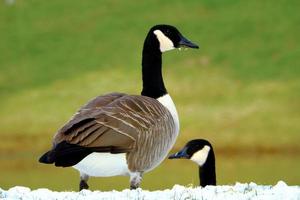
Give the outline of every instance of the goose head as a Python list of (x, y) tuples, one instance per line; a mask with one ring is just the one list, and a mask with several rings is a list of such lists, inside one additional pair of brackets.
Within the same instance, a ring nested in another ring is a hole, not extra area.
[(196, 163), (199, 167), (199, 171), (200, 185), (203, 187), (207, 185), (216, 185), (215, 161), (215, 158), (213, 148), (211, 144), (207, 140), (201, 139), (195, 139), (197, 140), (192, 140), (190, 141), (178, 152), (169, 156), (169, 159), (188, 159)]
[(161, 53), (164, 52), (174, 49), (183, 47), (186, 48), (198, 48), (200, 47), (186, 38), (180, 33), (176, 27), (170, 25), (166, 25), (162, 24), (160, 25), (156, 25), (151, 28), (145, 40), (145, 44), (144, 46), (152, 47), (151, 49), (153, 48), (160, 51)]

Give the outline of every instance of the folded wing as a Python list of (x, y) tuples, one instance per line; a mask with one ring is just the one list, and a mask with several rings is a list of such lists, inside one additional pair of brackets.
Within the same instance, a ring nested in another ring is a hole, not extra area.
[(130, 151), (135, 148), (136, 142), (140, 136), (140, 134), (147, 134), (148, 130), (157, 123), (161, 123), (161, 119), (164, 113), (169, 114), (165, 107), (156, 100), (148, 97), (133, 95), (129, 95), (118, 93), (109, 94), (97, 97), (89, 102), (78, 111), (67, 124), (60, 129), (54, 137), (53, 142), (53, 149), (48, 152), (41, 157), (40, 162), (49, 163), (54, 163), (58, 166), (71, 166), (76, 164), (81, 161), (84, 157), (93, 152), (125, 153)]

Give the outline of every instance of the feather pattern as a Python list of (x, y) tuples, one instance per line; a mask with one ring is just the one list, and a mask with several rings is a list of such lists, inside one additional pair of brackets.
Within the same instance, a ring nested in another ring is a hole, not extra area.
[(148, 171), (154, 168), (164, 159), (174, 143), (177, 136), (177, 132), (174, 120), (169, 110), (157, 100), (149, 97), (136, 95), (130, 95), (119, 93), (111, 93), (106, 95), (96, 97), (81, 108), (71, 119), (67, 124), (60, 129), (54, 137), (54, 149), (59, 144), (63, 142), (70, 144), (80, 145), (80, 147), (92, 149), (92, 152), (111, 152), (112, 149), (117, 152), (126, 154), (129, 171)]

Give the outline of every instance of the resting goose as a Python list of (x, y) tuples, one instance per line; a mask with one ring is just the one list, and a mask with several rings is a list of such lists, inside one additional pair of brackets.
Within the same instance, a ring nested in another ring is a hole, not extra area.
[(193, 161), (199, 165), (199, 174), (200, 184), (203, 188), (207, 185), (216, 185), (216, 181), (215, 162), (215, 157), (212, 145), (206, 140), (200, 139), (195, 139), (197, 140), (192, 140), (187, 143), (182, 150), (170, 156), (169, 155), (169, 159), (175, 159), (184, 158), (189, 159)]
[(147, 172), (158, 166), (167, 156), (168, 153), (174, 144), (179, 131), (179, 122), (177, 112), (175, 106), (164, 85), (162, 74), (162, 52), (181, 47), (197, 48), (199, 47), (186, 39), (175, 27), (168, 25), (157, 25), (151, 28), (145, 39), (142, 55), (142, 69), (143, 89), (140, 95), (132, 95), (121, 93), (112, 93), (96, 97), (83, 106), (79, 110), (54, 136), (52, 149), (40, 157), (39, 162), (62, 167), (68, 167), (72, 166), (80, 172), (80, 181), (79, 188), (80, 190), (89, 188), (87, 182), (89, 177), (105, 177), (121, 175), (126, 175), (130, 177), (130, 188), (133, 189), (139, 187), (143, 173)]

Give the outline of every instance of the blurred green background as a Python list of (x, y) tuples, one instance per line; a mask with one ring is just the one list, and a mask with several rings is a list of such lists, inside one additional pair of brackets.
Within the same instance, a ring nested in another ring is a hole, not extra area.
[[(180, 116), (181, 132), (173, 151), (179, 150), (188, 140), (196, 138), (206, 138), (212, 142), (216, 151), (218, 184), (233, 184), (237, 182), (255, 182), (259, 184), (274, 184), (281, 179), (291, 185), (300, 184), (300, 78), (300, 1), (296, 0), (255, 0), (251, 1), (233, 0), (224, 1), (208, 0), (139, 1), (105, 0), (100, 1), (64, 0), (41, 1), (37, 0), (16, 0), (10, 4), (3, 0), (0, 4), (0, 153), (0, 187), (6, 189), (16, 185), (22, 185), (34, 188), (46, 187), (56, 190), (77, 190), (79, 178), (77, 171), (71, 168), (63, 169), (37, 163), (37, 159), (44, 151), (50, 148), (52, 136), (72, 115), (85, 102), (98, 95), (114, 91), (139, 94), (141, 90), (141, 52), (144, 38), (151, 26), (162, 23), (174, 25), (188, 38), (200, 45), (200, 50), (178, 51), (166, 52), (163, 57), (163, 69), (166, 86), (176, 104)], [(174, 161), (166, 160), (157, 168), (143, 177), (142, 188), (151, 190), (169, 188), (175, 184), (190, 185), (198, 185), (198, 173), (196, 165), (186, 160)], [(128, 177), (114, 177), (112, 178), (92, 178), (90, 182), (91, 189), (111, 190), (128, 188)]]

